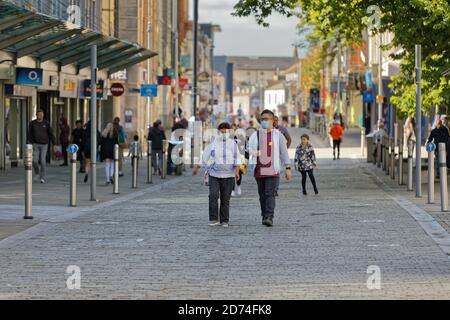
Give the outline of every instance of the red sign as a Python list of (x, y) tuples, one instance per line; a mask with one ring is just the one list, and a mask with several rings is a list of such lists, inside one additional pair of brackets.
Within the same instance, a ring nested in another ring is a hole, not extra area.
[(179, 81), (179, 85), (181, 88), (185, 88), (188, 84), (188, 79), (186, 78), (180, 78)]
[(170, 86), (172, 82), (172, 78), (169, 76), (158, 76), (158, 85), (166, 85)]
[(110, 91), (111, 89), (111, 94), (116, 97), (120, 97), (121, 96), (124, 94), (125, 90), (124, 86), (120, 83), (113, 83), (111, 86)]

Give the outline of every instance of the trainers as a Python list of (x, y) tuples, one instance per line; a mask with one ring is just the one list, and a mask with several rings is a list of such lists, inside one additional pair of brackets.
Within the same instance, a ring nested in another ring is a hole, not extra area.
[(106, 185), (110, 185), (112, 183), (110, 181), (106, 181)]
[(302, 194), (303, 192), (303, 196), (304, 194), (306, 197), (307, 193), (306, 190), (303, 190)]
[(229, 226), (229, 223), (224, 222), (219, 225), (226, 228), (230, 227)]
[(209, 226), (219, 226), (220, 224), (220, 222), (218, 221), (210, 221), (209, 224)]
[(46, 180), (45, 182), (45, 179), (40, 179), (40, 183), (43, 184), (45, 184)]
[(271, 218), (267, 218), (263, 220), (263, 225), (267, 226), (268, 227), (272, 227), (273, 225), (273, 220)]
[(242, 194), (241, 186), (237, 186), (237, 196), (241, 196)]
[(319, 191), (317, 190), (315, 190), (315, 194), (318, 195), (319, 195)]
[(232, 190), (231, 197), (236, 197), (236, 193), (237, 192), (233, 191)]
[(38, 175), (34, 177), (33, 181), (35, 182), (39, 182), (40, 180), (40, 176)]
[(87, 183), (88, 181), (88, 179), (89, 177), (87, 173), (84, 178), (84, 183)]

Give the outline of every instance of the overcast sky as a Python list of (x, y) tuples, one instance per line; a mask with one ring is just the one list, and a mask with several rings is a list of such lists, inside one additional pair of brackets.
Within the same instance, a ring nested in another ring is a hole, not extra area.
[[(220, 25), (222, 29), (222, 33), (217, 33), (215, 39), (216, 55), (273, 56), (292, 56), (294, 48), (292, 45), (298, 38), (295, 31), (298, 19), (276, 16), (269, 18), (270, 28), (265, 28), (257, 25), (253, 17), (245, 18), (232, 17), (233, 7), (237, 0), (199, 0), (199, 23), (207, 23), (211, 22)], [(190, 11), (192, 17), (192, 8)]]

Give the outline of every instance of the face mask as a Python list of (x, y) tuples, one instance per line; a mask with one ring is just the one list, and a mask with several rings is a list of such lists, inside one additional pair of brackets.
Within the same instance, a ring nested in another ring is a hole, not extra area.
[(229, 137), (229, 133), (228, 132), (226, 133), (221, 133), (221, 139), (222, 141), (226, 141)]
[(261, 123), (261, 127), (264, 129), (268, 129), (270, 127), (269, 122), (270, 121), (262, 121)]

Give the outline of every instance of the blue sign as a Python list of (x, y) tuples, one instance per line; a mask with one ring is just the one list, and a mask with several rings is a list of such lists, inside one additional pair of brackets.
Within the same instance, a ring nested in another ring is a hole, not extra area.
[(431, 142), (432, 143), (428, 143), (426, 146), (426, 151), (429, 153), (434, 152), (436, 150), (436, 146), (435, 144)]
[(364, 91), (363, 94), (363, 103), (370, 103), (370, 104), (374, 102), (374, 97), (372, 92), (370, 91)]
[[(83, 96), (86, 97), (91, 97), (92, 94), (90, 93), (92, 92), (91, 85), (91, 80), (89, 79), (87, 79), (83, 81)], [(97, 98), (99, 99), (103, 98), (104, 92), (104, 80), (98, 80), (96, 91), (97, 93)]]
[(16, 84), (20, 85), (37, 86), (41, 86), (43, 83), (43, 69), (35, 68), (16, 68)]
[(74, 144), (70, 145), (68, 148), (68, 152), (71, 154), (76, 154), (79, 150), (79, 149), (78, 145)]
[(158, 85), (154, 84), (143, 84), (141, 87), (141, 96), (144, 97), (157, 97), (158, 93)]

